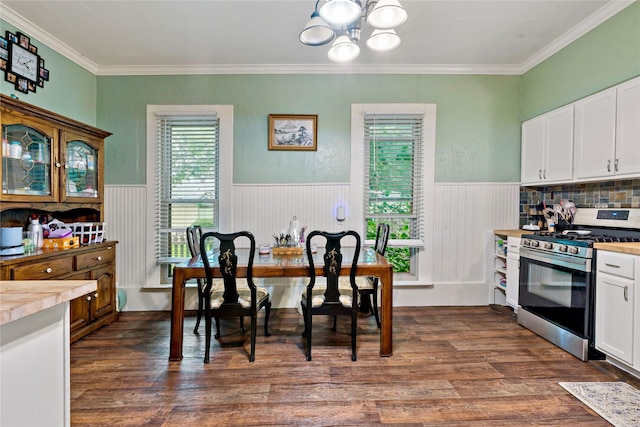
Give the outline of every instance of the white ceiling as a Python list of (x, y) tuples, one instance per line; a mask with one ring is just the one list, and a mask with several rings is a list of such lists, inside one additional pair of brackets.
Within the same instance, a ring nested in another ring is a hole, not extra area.
[(399, 0), (409, 15), (407, 22), (397, 30), (403, 41), (398, 49), (378, 54), (368, 50), (363, 43), (371, 30), (364, 25), (360, 56), (350, 64), (335, 64), (326, 57), (328, 46), (310, 47), (299, 43), (298, 35), (313, 11), (316, 0), (210, 0), (188, 1), (128, 0), (20, 1), (0, 0), (0, 17), (30, 36), (59, 52), (97, 75), (211, 73), (328, 73), (336, 72), (383, 73), (454, 73), (521, 74), (632, 3), (626, 0), (432, 0)]

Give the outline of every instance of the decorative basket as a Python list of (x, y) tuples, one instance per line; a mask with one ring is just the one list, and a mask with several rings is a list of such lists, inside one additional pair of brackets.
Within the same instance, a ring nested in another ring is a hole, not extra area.
[(104, 239), (104, 235), (106, 227), (106, 223), (79, 222), (76, 222), (69, 225), (73, 231), (73, 236), (78, 238), (81, 245), (87, 245), (95, 243), (101, 243)]

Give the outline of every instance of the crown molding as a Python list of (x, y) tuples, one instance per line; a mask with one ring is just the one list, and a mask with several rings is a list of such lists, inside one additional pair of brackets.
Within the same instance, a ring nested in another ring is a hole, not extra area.
[(244, 65), (230, 64), (228, 65), (200, 65), (178, 66), (106, 66), (98, 67), (96, 74), (102, 76), (135, 75), (202, 75), (225, 74), (487, 74), (491, 75), (502, 74), (506, 75), (521, 74), (521, 66), (491, 66), (469, 65), (464, 64), (454, 65), (387, 64), (382, 65), (360, 64), (261, 64)]
[(5, 5), (0, 6), (0, 18), (36, 39), (58, 53), (95, 75), (100, 76), (141, 75), (194, 75), (217, 74), (470, 74), (493, 75), (522, 75), (636, 1), (637, 0), (614, 0), (604, 6), (584, 21), (567, 32), (521, 64), (495, 66), (464, 64), (303, 64), (248, 64), (206, 65), (175, 66), (171, 65), (143, 66), (100, 66), (17, 13)]
[(525, 73), (584, 35), (635, 2), (637, 0), (616, 0), (606, 4), (596, 12), (558, 38), (524, 62), (521, 66), (522, 69), (521, 74)]

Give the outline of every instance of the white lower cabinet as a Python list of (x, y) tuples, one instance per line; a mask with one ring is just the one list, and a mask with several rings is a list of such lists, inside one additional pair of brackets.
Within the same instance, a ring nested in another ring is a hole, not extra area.
[(640, 369), (640, 325), (640, 300), (636, 299), (636, 284), (638, 279), (640, 267), (640, 257), (626, 254), (598, 250), (597, 255), (596, 290), (595, 303), (595, 341), (597, 349), (637, 370)]

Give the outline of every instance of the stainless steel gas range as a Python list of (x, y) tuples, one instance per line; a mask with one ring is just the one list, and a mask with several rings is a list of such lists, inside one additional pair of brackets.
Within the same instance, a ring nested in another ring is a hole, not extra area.
[(520, 250), (520, 273), (518, 322), (529, 329), (583, 360), (605, 358), (595, 348), (594, 320), (595, 294), (595, 261), (598, 253), (593, 247), (593, 242), (640, 242), (640, 209), (578, 209), (572, 226), (562, 231), (552, 232), (539, 231), (532, 235), (522, 236)]

